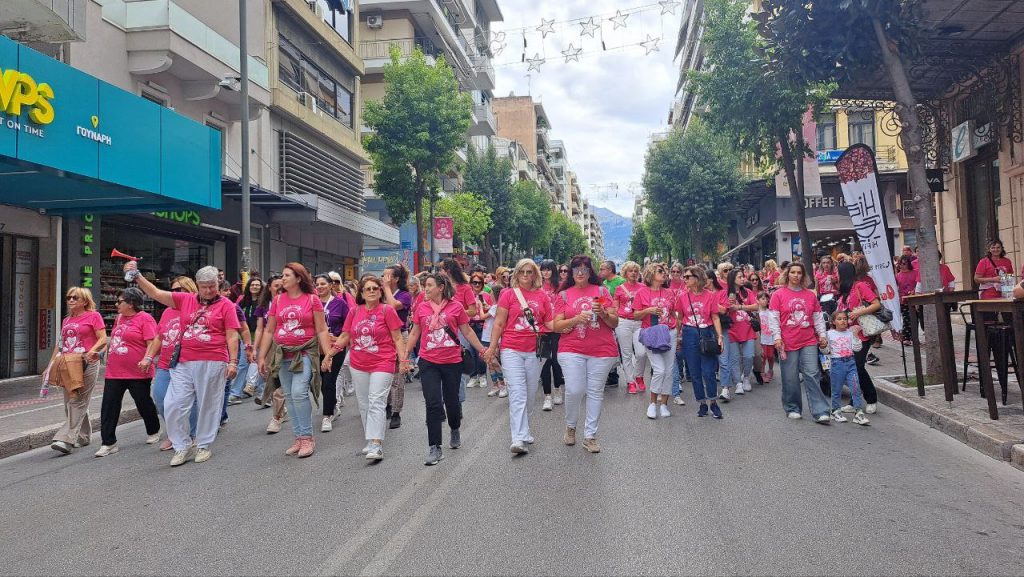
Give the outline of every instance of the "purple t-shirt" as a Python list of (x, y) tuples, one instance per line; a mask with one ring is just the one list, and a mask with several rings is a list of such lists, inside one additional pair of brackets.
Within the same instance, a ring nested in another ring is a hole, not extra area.
[(342, 331), (344, 323), (349, 311), (349, 306), (344, 298), (334, 297), (325, 305), (325, 318), (329, 333), (333, 336), (338, 336)]
[(401, 290), (397, 290), (393, 295), (395, 299), (403, 305), (402, 309), (397, 311), (400, 320), (403, 326), (406, 326), (409, 313), (412, 307), (412, 298), (409, 292)]

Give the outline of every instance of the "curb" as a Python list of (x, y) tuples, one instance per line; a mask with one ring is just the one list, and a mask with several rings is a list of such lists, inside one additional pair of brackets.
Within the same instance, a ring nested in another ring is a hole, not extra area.
[[(64, 424), (59, 423), (21, 432), (16, 437), (0, 442), (0, 459), (2, 459), (32, 450), (41, 447), (48, 447), (56, 433)], [(136, 407), (130, 407), (122, 410), (118, 423), (120, 425), (135, 421), (141, 418)], [(93, 433), (99, 432), (100, 419), (98, 415), (90, 418)]]
[(902, 387), (882, 378), (874, 377), (877, 391), (881, 402), (916, 420), (942, 432), (995, 459), (1009, 462), (1019, 468), (1024, 469), (1024, 445), (1022, 439), (1011, 436), (993, 427), (981, 423), (972, 425), (961, 421), (953, 411), (933, 408), (917, 402), (915, 391), (913, 396), (901, 395)]

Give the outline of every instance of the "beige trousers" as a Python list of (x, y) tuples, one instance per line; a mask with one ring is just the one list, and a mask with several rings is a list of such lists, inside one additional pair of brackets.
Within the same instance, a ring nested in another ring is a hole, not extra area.
[(100, 362), (88, 363), (84, 375), (84, 385), (74, 393), (69, 394), (66, 389), (62, 389), (66, 420), (64, 424), (54, 436), (53, 441), (62, 441), (72, 445), (77, 441), (81, 441), (81, 445), (88, 444), (91, 438), (92, 428), (88, 410), (93, 390), (97, 381)]

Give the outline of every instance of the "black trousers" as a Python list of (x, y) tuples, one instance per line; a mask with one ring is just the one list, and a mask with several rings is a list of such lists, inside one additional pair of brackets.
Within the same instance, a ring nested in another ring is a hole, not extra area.
[(323, 416), (334, 416), (337, 402), (337, 379), (345, 359), (347, 349), (332, 357), (331, 371), (327, 372), (321, 371), (321, 393), (323, 408)]
[(552, 395), (552, 380), (555, 388), (561, 388), (564, 384), (564, 377), (560, 366), (556, 359), (547, 359), (542, 367), (541, 378), (543, 390), (545, 395)]
[(866, 404), (873, 404), (877, 403), (877, 392), (872, 380), (866, 369), (866, 360), (871, 348), (871, 340), (862, 342), (862, 347), (860, 351), (855, 353), (855, 359), (859, 382), (864, 398)]
[(130, 393), (145, 424), (148, 435), (154, 435), (160, 431), (160, 423), (155, 404), (150, 394), (151, 379), (116, 379), (106, 378), (104, 384), (104, 388), (101, 406), (101, 437), (103, 445), (114, 445), (117, 441), (115, 432), (120, 416), (124, 395), (126, 391)]
[(420, 380), (426, 407), (426, 421), (428, 433), (428, 442), (429, 446), (442, 445), (442, 423), (447, 418), (450, 429), (459, 429), (461, 425), (462, 413), (459, 398), (461, 375), (461, 363), (443, 364), (436, 364), (420, 358), (419, 362)]

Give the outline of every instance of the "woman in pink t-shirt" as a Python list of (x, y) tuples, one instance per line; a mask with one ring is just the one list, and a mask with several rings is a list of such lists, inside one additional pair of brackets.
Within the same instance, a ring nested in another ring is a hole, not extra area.
[(161, 344), (157, 324), (150, 314), (141, 310), (144, 303), (144, 294), (138, 288), (130, 287), (123, 291), (117, 300), (117, 316), (108, 345), (105, 381), (101, 409), (101, 433), (102, 445), (96, 453), (96, 457), (104, 457), (118, 451), (116, 431), (125, 392), (130, 393), (145, 425), (147, 433), (146, 444), (153, 444), (159, 441), (160, 422), (155, 404), (150, 394), (150, 388), (154, 369), (153, 361), (160, 349)]
[[(769, 305), (772, 336), (780, 358), (783, 391), (782, 396), (783, 407), (790, 419), (800, 419), (802, 414), (801, 377), (812, 415), (819, 424), (830, 424), (830, 403), (820, 388), (821, 370), (818, 355), (818, 347), (828, 346), (824, 319), (817, 296), (808, 287), (808, 277), (801, 262), (793, 262), (788, 265), (784, 274), (787, 283), (772, 294)], [(840, 279), (842, 280), (842, 264), (840, 264)]]
[(534, 439), (529, 430), (529, 420), (534, 408), (537, 389), (540, 379), (541, 361), (538, 357), (537, 345), (538, 335), (552, 328), (553, 312), (549, 296), (543, 289), (540, 269), (532, 259), (523, 258), (517, 264), (512, 273), (512, 286), (502, 291), (499, 299), (489, 347), (485, 354), (487, 360), (493, 359), (500, 347), (500, 359), (509, 399), (509, 415), (512, 443), (510, 447), (512, 454), (526, 454)]
[[(564, 401), (563, 392), (565, 381), (561, 368), (557, 361), (557, 355), (553, 355), (549, 358), (541, 360), (540, 378), (545, 397), (542, 407), (542, 411), (551, 411), (555, 405), (562, 405)], [(558, 292), (560, 273), (561, 268), (568, 271), (567, 265), (561, 265), (550, 259), (544, 259), (539, 264), (542, 285), (541, 289), (548, 295), (552, 310), (554, 310), (554, 298)], [(548, 340), (552, 350), (557, 351), (558, 341), (560, 337), (559, 333), (549, 332), (544, 328), (540, 328), (541, 332), (546, 334), (542, 337)], [(496, 393), (500, 396), (504, 392), (507, 396), (507, 387)]]
[(576, 431), (582, 400), (586, 398), (587, 414), (584, 433), (583, 448), (592, 453), (598, 453), (601, 449), (596, 437), (603, 404), (604, 386), (608, 374), (618, 361), (618, 347), (613, 333), (618, 324), (616, 307), (594, 268), (590, 257), (580, 255), (573, 258), (570, 263), (571, 277), (563, 282), (555, 299), (555, 313), (554, 330), (562, 332), (559, 342), (558, 360), (566, 380), (566, 397), (565, 401), (566, 423), (565, 444), (574, 445), (576, 440)]
[(475, 296), (469, 283), (469, 279), (458, 262), (454, 258), (449, 258), (442, 261), (440, 269), (441, 273), (448, 277), (454, 288), (454, 295), (452, 300), (461, 304), (465, 309), (469, 317), (472, 318), (476, 315), (477, 309)]
[[(322, 301), (315, 294), (312, 277), (302, 264), (293, 262), (282, 268), (282, 293), (273, 298), (268, 314), (266, 329), (260, 348), (259, 364), (261, 375), (274, 377), (282, 389), (291, 414), (295, 442), (285, 453), (303, 458), (311, 456), (315, 450), (315, 442), (312, 435), (312, 403), (309, 396), (320, 397), (320, 352), (330, 350), (331, 344)], [(278, 345), (274, 358), (268, 364), (268, 354), (272, 342)]]
[[(672, 390), (672, 369), (675, 358), (675, 350), (677, 338), (677, 293), (670, 288), (667, 266), (663, 263), (650, 263), (644, 271), (644, 285), (637, 292), (633, 304), (634, 318), (640, 320), (642, 331), (656, 324), (665, 324), (669, 330), (669, 349), (662, 352), (647, 350), (646, 355), (651, 365), (650, 402), (646, 414), (649, 419), (664, 418), (671, 416), (668, 405)], [(636, 340), (634, 350), (645, 346)]]
[(681, 342), (696, 401), (699, 403), (698, 416), (703, 417), (707, 415), (710, 407), (713, 417), (719, 419), (723, 417), (717, 402), (718, 394), (716, 374), (718, 367), (718, 355), (705, 355), (700, 346), (701, 340), (714, 339), (720, 349), (724, 343), (719, 314), (721, 302), (717, 292), (708, 287), (708, 279), (704, 268), (699, 266), (689, 266), (684, 269), (683, 278), (687, 286), (686, 290), (680, 293), (677, 298), (677, 308), (683, 329)]
[(447, 418), (451, 430), (450, 447), (457, 450), (461, 445), (460, 429), (462, 416), (459, 398), (460, 381), (462, 374), (462, 352), (458, 336), (459, 333), (482, 354), (485, 350), (470, 326), (466, 309), (461, 303), (453, 301), (455, 290), (449, 278), (442, 274), (430, 274), (422, 284), (424, 299), (412, 312), (413, 328), (409, 335), (408, 346), (412, 350), (419, 342), (419, 374), (426, 407), (429, 451), (425, 464), (429, 466), (437, 464), (444, 457), (441, 449), (442, 431), (441, 423)]
[(747, 280), (742, 270), (736, 269), (729, 272), (726, 283), (728, 288), (725, 294), (727, 312), (726, 313), (732, 322), (727, 332), (725, 359), (726, 369), (724, 373), (725, 378), (721, 384), (723, 388), (734, 388), (736, 394), (741, 395), (752, 390), (750, 379), (752, 374), (757, 336), (752, 327), (751, 316), (757, 314), (758, 308), (756, 294), (747, 287)]
[[(223, 409), (226, 380), (234, 379), (237, 374), (240, 323), (236, 311), (236, 305), (219, 294), (218, 269), (212, 265), (197, 270), (195, 277), (198, 294), (162, 291), (139, 272), (135, 261), (128, 261), (123, 269), (151, 299), (180, 311), (181, 328), (175, 349), (180, 353), (170, 361), (171, 381), (164, 403), (167, 431), (175, 452), (170, 462), (171, 466), (179, 466), (194, 458), (196, 463), (203, 463), (212, 457), (210, 446), (216, 439)], [(198, 412), (195, 439), (189, 435), (189, 414), (194, 404)]]
[[(1000, 287), (1000, 274), (1013, 275), (1014, 271), (1012, 262), (1006, 257), (1006, 253), (1000, 240), (996, 239), (989, 242), (987, 254), (978, 262), (973, 280), (978, 284), (981, 299), (996, 299), (1001, 298)], [(988, 313), (987, 317), (995, 318), (994, 313)]]
[(51, 448), (61, 453), (68, 454), (75, 448), (89, 445), (92, 432), (88, 411), (92, 391), (96, 383), (99, 367), (99, 354), (105, 349), (107, 337), (103, 318), (97, 311), (90, 289), (79, 287), (70, 287), (66, 293), (67, 317), (63, 320), (57, 342), (55, 346), (61, 354), (70, 353), (78, 353), (83, 355), (85, 366), (83, 387), (69, 393), (66, 389), (62, 389), (66, 420), (51, 442)]
[(629, 394), (646, 391), (644, 376), (647, 364), (647, 350), (636, 341), (642, 324), (634, 318), (635, 298), (643, 285), (640, 281), (641, 270), (638, 263), (629, 260), (621, 267), (621, 275), (627, 280), (617, 288), (613, 297), (617, 307), (618, 324), (615, 330), (615, 334), (621, 354), (621, 364), (623, 373), (628, 382), (627, 389)]
[(378, 461), (384, 458), (382, 446), (387, 422), (385, 409), (397, 362), (402, 374), (408, 371), (409, 363), (404, 340), (401, 333), (402, 323), (395, 308), (381, 301), (384, 286), (381, 280), (371, 274), (359, 280), (356, 301), (357, 305), (347, 316), (341, 333), (326, 353), (322, 362), (322, 367), (331, 367), (332, 357), (349, 346), (351, 372), (367, 445), (363, 451), (366, 459)]
[[(877, 313), (883, 306), (868, 275), (870, 269), (866, 261), (862, 258), (853, 265), (844, 262), (839, 265), (840, 284), (839, 291), (839, 309), (849, 311), (849, 321), (851, 329), (860, 325), (856, 320), (864, 315)], [(867, 355), (870, 348), (867, 344), (873, 339), (858, 331), (857, 335), (865, 344), (854, 356), (856, 363), (859, 383), (866, 404), (866, 409), (869, 414), (874, 414), (877, 409), (877, 392), (869, 373), (866, 371)]]

